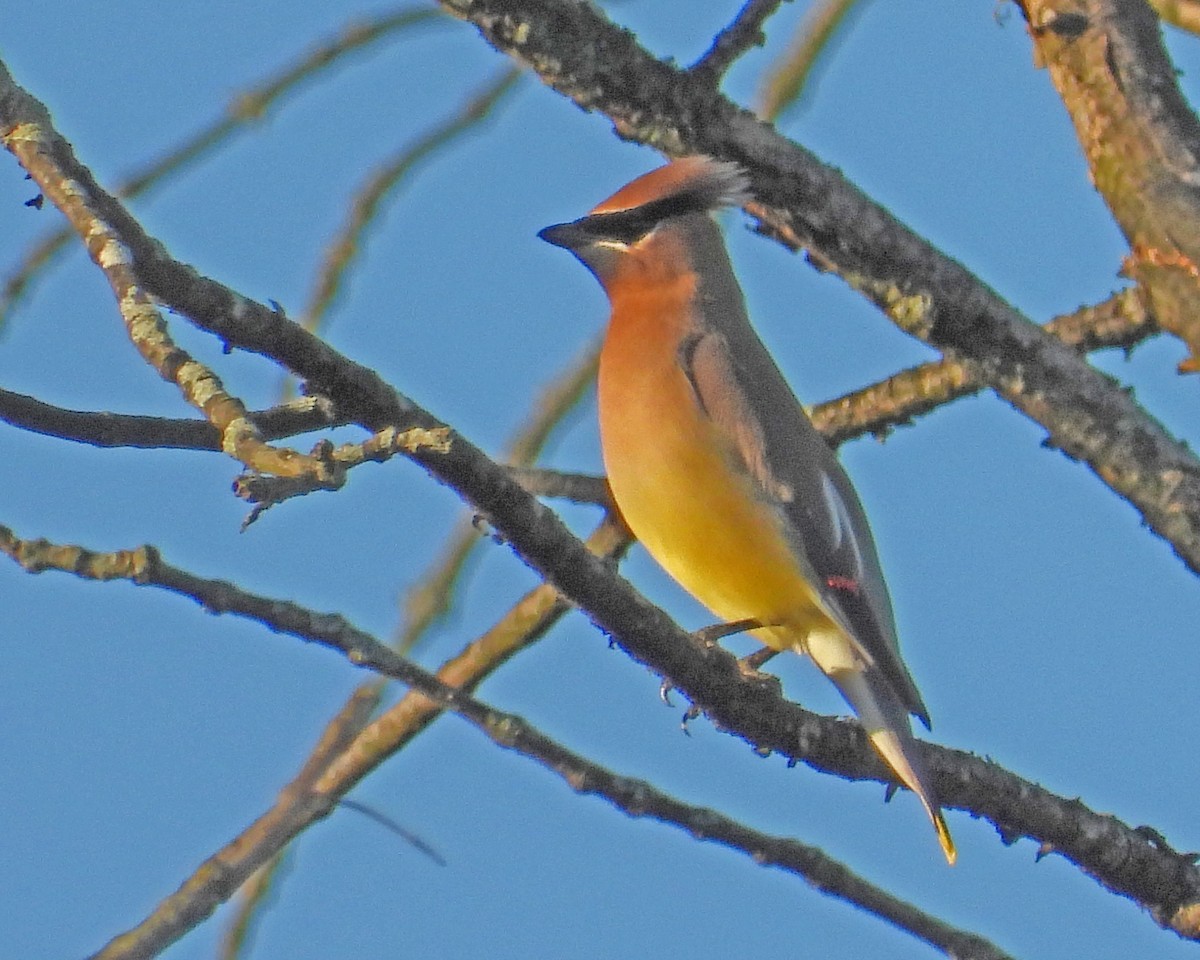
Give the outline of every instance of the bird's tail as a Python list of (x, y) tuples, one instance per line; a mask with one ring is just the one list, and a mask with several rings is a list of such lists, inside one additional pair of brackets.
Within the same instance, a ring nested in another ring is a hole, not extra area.
[(872, 667), (864, 669), (860, 668), (851, 670), (837, 669), (826, 672), (858, 716), (874, 748), (902, 782), (918, 796), (937, 833), (940, 845), (949, 864), (953, 865), (957, 855), (956, 848), (930, 782), (928, 773), (919, 755), (917, 744), (911, 733), (908, 715), (880, 672)]

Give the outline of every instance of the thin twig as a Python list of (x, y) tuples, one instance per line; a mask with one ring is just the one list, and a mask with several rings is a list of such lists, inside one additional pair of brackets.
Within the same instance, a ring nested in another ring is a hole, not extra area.
[[(69, 441), (108, 448), (171, 449), (221, 452), (220, 432), (206, 420), (170, 418), (67, 409), (43, 402), (31, 397), (0, 388), (0, 421), (24, 430)], [(265, 440), (277, 440), (329, 427), (343, 426), (351, 421), (337, 415), (330, 403), (321, 397), (299, 397), (265, 410), (247, 412), (247, 416)]]
[[(405, 594), (403, 605), (403, 619), (396, 633), (395, 646), (402, 653), (409, 651), (450, 609), (454, 589), (465, 572), (470, 555), (480, 540), (480, 532), (471, 515), (456, 522), (436, 560)], [(529, 467), (540, 455), (553, 431), (579, 403), (594, 380), (598, 362), (600, 343), (596, 341), (543, 389), (529, 418), (520, 426), (505, 448), (504, 461), (515, 468)]]
[[(311, 793), (315, 784), (331, 763), (352, 744), (379, 705), (384, 687), (381, 683), (361, 685), (329, 721), (314, 748), (295, 778), (281, 792), (280, 803), (285, 804)], [(220, 960), (233, 960), (240, 955), (250, 935), (252, 923), (262, 902), (273, 888), (286, 848), (281, 847), (237, 889), (239, 894), (234, 915), (226, 926), (218, 952)]]
[(409, 172), (423, 160), (477, 127), (490, 116), (507, 93), (512, 90), (524, 71), (516, 67), (509, 67), (470, 97), (457, 113), (402, 149), (392, 158), (376, 169), (356, 194), (346, 221), (328, 245), (307, 304), (299, 321), (311, 332), (319, 329), (341, 287), (362, 244), (366, 231), (376, 219), (383, 203)]
[(761, 45), (766, 41), (762, 25), (779, 7), (784, 0), (747, 0), (734, 19), (716, 35), (710, 49), (688, 69), (694, 74), (710, 77), (714, 83), (725, 74), (735, 61), (752, 47)]
[(760, 86), (756, 111), (767, 122), (775, 122), (784, 109), (796, 102), (808, 86), (817, 62), (849, 15), (866, 0), (823, 0), (809, 7), (786, 53), (769, 68)]
[(340, 807), (354, 811), (372, 820), (398, 836), (438, 865), (443, 867), (447, 865), (445, 858), (430, 844), (417, 834), (403, 826), (393, 818), (368, 805), (343, 797), (339, 802)]
[[(234, 96), (220, 117), (160, 158), (118, 185), (114, 193), (125, 198), (136, 197), (227, 142), (235, 132), (261, 121), (283, 96), (307, 80), (338, 63), (347, 56), (393, 34), (441, 18), (440, 12), (432, 9), (410, 9), (347, 25), (340, 33), (250, 89)], [(31, 283), (73, 236), (69, 227), (53, 232), (33, 247), (5, 282), (0, 293), (0, 328), (28, 290)]]
[[(400, 431), (387, 426), (361, 442), (334, 446), (328, 441), (322, 441), (315, 445), (311, 457), (329, 465), (329, 472), (340, 478), (346, 477), (350, 469), (368, 462), (385, 462), (400, 453), (411, 454), (417, 447), (430, 447), (445, 452), (449, 442), (449, 429), (427, 429), (415, 427)], [(233, 486), (235, 495), (253, 504), (253, 509), (242, 524), (244, 530), (267, 509), (290, 498), (333, 489), (324, 477), (305, 474), (283, 477), (251, 472), (236, 477)]]

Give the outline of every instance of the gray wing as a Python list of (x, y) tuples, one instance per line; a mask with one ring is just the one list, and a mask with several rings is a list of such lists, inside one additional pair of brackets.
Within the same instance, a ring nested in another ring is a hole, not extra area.
[[(813, 426), (748, 322), (732, 344), (726, 333), (709, 329), (686, 338), (680, 350), (680, 361), (703, 411), (731, 444), (767, 500), (776, 504), (787, 520), (795, 546), (808, 565), (823, 602), (858, 646), (865, 660), (878, 668), (905, 707), (929, 727), (928, 712), (900, 656), (890, 601), (865, 513), (849, 480), (830, 448)], [(753, 392), (744, 387), (753, 382)]]

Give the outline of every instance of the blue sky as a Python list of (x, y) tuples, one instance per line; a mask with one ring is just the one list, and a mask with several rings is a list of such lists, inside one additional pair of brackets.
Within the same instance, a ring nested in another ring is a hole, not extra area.
[[(990, 394), (951, 405), (880, 442), (858, 439), (841, 452), (869, 511), (897, 610), (904, 652), (933, 715), (936, 741), (987, 756), (1050, 789), (1164, 834), (1177, 850), (1199, 849), (1194, 735), (1200, 666), (1190, 628), (1200, 615), (1195, 579), (1086, 468), (1040, 446), (1041, 430)], [(0, 743), (0, 860), (7, 876), (0, 912), (0, 959), (82, 957), (133, 923), (270, 803), (362, 674), (333, 654), (129, 584), (89, 584), (0, 564)], [(359, 815), (340, 811), (304, 836), (256, 937), (255, 957), (387, 957), (436, 951), (447, 957), (793, 956), (922, 958), (932, 950), (774, 870), (575, 795), (537, 765), (497, 750), (457, 718), (445, 718), (353, 793), (434, 843), (450, 863), (439, 869)], [(499, 452), (541, 388), (599, 333), (606, 309), (597, 285), (573, 260), (536, 239), (537, 229), (578, 215), (660, 159), (527, 77), (481, 130), (420, 168), (378, 223), (326, 330), (330, 340), (492, 452)], [(867, 3), (782, 128), (1040, 322), (1118, 290), (1122, 241), (1090, 184), (1069, 124), (1015, 11), (992, 3)], [(686, 739), (657, 697), (657, 682), (575, 615), (482, 687), (480, 696), (602, 763), (764, 829), (819, 845), (870, 879), (1023, 958), (1183, 956), (1188, 947), (1053, 855), (1038, 863), (1030, 840), (1006, 848), (988, 824), (950, 813), (961, 861), (947, 870), (915, 798), (788, 768), (697, 721)], [(396, 625), (398, 597), (422, 572), (462, 505), (413, 466), (398, 460), (357, 470), (344, 491), (290, 501), (239, 534), (244, 505), (228, 493), (238, 465), (213, 454), (97, 450), (0, 428), (0, 520), (21, 534), (111, 550), (151, 541), (177, 566), (341, 614), (385, 638)], [(225, 150), (131, 206), (178, 257), (252, 297), (298, 310), (349, 198), (373, 166), (438, 123), (507, 65), (470, 27), (447, 19), (357, 56), (234, 139)], [(110, 184), (213, 119), (229, 99), (352, 19), (387, 7), (182, 2), (87, 5), (52, 0), (0, 9), (0, 55), (104, 184)], [(0, 335), (0, 385), (69, 407), (182, 417), (185, 403), (134, 355), (100, 275), (76, 249), (46, 275)], [(816, 403), (933, 356), (835, 279), (749, 233), (741, 213), (726, 220), (733, 257), (758, 327), (804, 402)], [(506, 548), (485, 546), (454, 614), (415, 654), (427, 666), (448, 658), (536, 581)], [(1183, 347), (1164, 338), (1135, 351), (1094, 356), (1176, 434), (1196, 445), (1196, 381), (1174, 375)], [(740, 4), (643, 2), (610, 7), (656, 54), (690, 62)], [(233, 354), (176, 320), (171, 330), (255, 407), (273, 402), (280, 379), (263, 360)], [(11, 160), (0, 172), (0, 270), (60, 218), (21, 206), (34, 190)], [(549, 466), (599, 471), (591, 401), (556, 435)], [(689, 629), (707, 619), (638, 549), (624, 571)], [(743, 103), (804, 9), (787, 4), (770, 26), (771, 45), (744, 58), (725, 88)], [(844, 710), (829, 684), (799, 659), (775, 664), (789, 695), (824, 713)], [(221, 914), (164, 954), (173, 960), (212, 956)], [(1168, 38), (1192, 100), (1200, 74), (1193, 38)], [(564, 515), (584, 532), (596, 511), (570, 507)]]

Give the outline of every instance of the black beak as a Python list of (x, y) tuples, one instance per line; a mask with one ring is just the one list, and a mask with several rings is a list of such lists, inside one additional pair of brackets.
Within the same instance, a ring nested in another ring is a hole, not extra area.
[(549, 243), (573, 251), (585, 245), (595, 239), (586, 230), (581, 227), (581, 221), (576, 221), (548, 226), (537, 233), (537, 237)]

